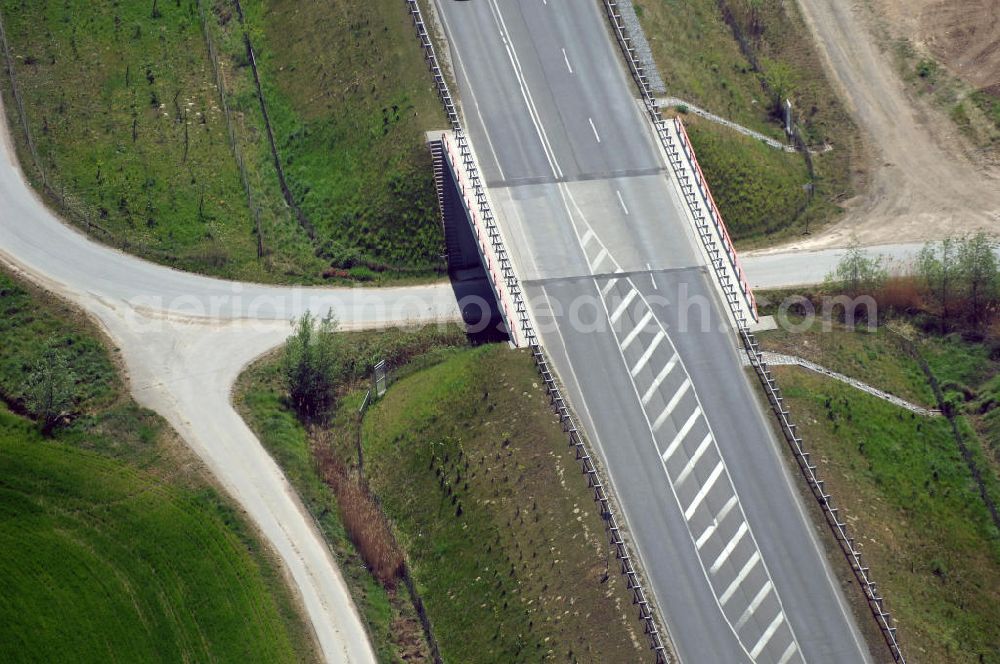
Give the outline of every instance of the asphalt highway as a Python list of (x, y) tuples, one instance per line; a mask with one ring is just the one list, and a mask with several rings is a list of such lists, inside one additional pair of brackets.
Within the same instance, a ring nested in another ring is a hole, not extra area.
[(465, 120), (541, 338), (612, 481), (662, 617), (681, 661), (698, 664), (867, 662), (872, 660), (833, 577), (793, 483), (801, 481), (784, 466), (777, 442), (738, 359), (736, 338), (652, 133), (640, 111), (598, 3), (561, 0), (436, 1), (449, 42)]

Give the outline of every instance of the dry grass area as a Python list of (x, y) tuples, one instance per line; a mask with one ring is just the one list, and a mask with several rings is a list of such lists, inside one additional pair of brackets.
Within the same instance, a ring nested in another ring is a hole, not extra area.
[(374, 497), (357, 474), (353, 474), (337, 457), (326, 437), (320, 434), (314, 444), (314, 453), (318, 470), (323, 480), (334, 492), (343, 517), (344, 525), (348, 535), (373, 575), (386, 587), (394, 587), (404, 570), (404, 557), (392, 533), (391, 526)]

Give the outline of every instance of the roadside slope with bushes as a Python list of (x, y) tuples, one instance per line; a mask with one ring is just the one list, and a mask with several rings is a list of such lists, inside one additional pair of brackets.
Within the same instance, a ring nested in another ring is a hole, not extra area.
[[(283, 466), (317, 518), (347, 572), (352, 589), (374, 634), (382, 661), (388, 661), (420, 643), (415, 602), (423, 606), (437, 647), (445, 661), (641, 661), (650, 655), (584, 478), (546, 397), (530, 355), (495, 346), (469, 347), (460, 333), (425, 329), (356, 334), (337, 334), (336, 404), (327, 417), (301, 424), (289, 400), (283, 358), (277, 354), (256, 364), (242, 377), (236, 398), (247, 420)], [(373, 405), (362, 423), (358, 416), (372, 362), (383, 357), (397, 368), (387, 394)], [(415, 625), (417, 633), (390, 629), (393, 623)]]

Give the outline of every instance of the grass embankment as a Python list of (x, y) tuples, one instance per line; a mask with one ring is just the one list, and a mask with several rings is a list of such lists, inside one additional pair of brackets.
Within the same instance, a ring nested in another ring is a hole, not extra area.
[[(233, 0), (203, 0), (205, 21), (196, 2), (25, 2), (0, 0), (0, 5), (29, 122), (50, 187), (50, 200), (65, 197), (70, 218), (101, 240), (160, 263), (229, 278), (271, 282), (424, 278), (437, 273), (443, 244), (422, 130), (441, 125), (441, 114), (404, 4), (387, 0), (346, 7), (347, 3), (244, 2), (283, 165), (293, 197), (317, 230), (312, 239), (282, 196), (237, 12)], [(24, 169), (36, 188), (42, 181), (28, 152), (6, 75), (0, 85)], [(226, 118), (206, 40), (206, 30), (215, 45), (231, 113)], [(233, 130), (253, 202), (249, 201), (228, 133)], [(263, 256), (258, 258), (258, 213)]]
[(684, 116), (684, 121), (704, 174), (712, 189), (713, 195), (730, 233), (736, 238), (764, 237), (786, 231), (789, 218), (799, 218), (810, 204), (809, 194), (803, 186), (809, 181), (807, 165), (800, 157), (776, 150), (761, 142), (694, 116)]
[(812, 329), (801, 331), (779, 329), (759, 334), (762, 349), (803, 357), (832, 370), (857, 379), (916, 404), (931, 408), (937, 407), (934, 394), (917, 360), (904, 353), (896, 337), (888, 330), (862, 328), (851, 330), (836, 324), (828, 331), (823, 331), (817, 323)]
[[(380, 662), (397, 662), (406, 657), (427, 658), (429, 651), (415, 609), (404, 588), (382, 586), (368, 570), (362, 557), (348, 535), (333, 487), (325, 483), (316, 453), (315, 435), (302, 426), (285, 397), (286, 391), (281, 372), (281, 357), (276, 353), (255, 363), (240, 377), (235, 390), (237, 408), (292, 484), (314, 518), (335, 556), (346, 581), (373, 638)], [(347, 355), (341, 365), (345, 371), (339, 378), (339, 404), (332, 421), (330, 434), (338, 447), (353, 458), (358, 432), (357, 410), (367, 385), (363, 378), (373, 356), (405, 364), (412, 370), (467, 343), (458, 327), (440, 332), (430, 329), (420, 332), (391, 330), (381, 333), (358, 333), (347, 335), (341, 350)]]
[[(709, 0), (640, 0), (635, 6), (670, 96), (681, 97), (712, 112), (783, 141), (783, 117), (777, 112), (775, 99), (791, 98), (796, 110), (796, 121), (808, 146), (819, 151), (813, 155), (816, 195), (809, 201), (802, 187), (808, 182), (803, 155), (777, 152), (765, 155), (766, 146), (717, 125), (692, 133), (691, 140), (732, 234), (744, 247), (772, 243), (817, 226), (837, 215), (837, 202), (853, 195), (852, 163), (859, 148), (855, 127), (831, 85), (804, 21), (793, 3), (750, 3)], [(755, 14), (748, 14), (749, 6), (756, 6)]]
[[(87, 320), (60, 302), (0, 273), (0, 444), (0, 541), (4, 554), (0, 569), (6, 584), (0, 600), (0, 659), (6, 662), (81, 661), (231, 661), (292, 662), (317, 660), (312, 641), (275, 561), (240, 516), (208, 482), (200, 467), (159, 418), (130, 401), (108, 352)], [(11, 413), (3, 402), (21, 410), (23, 379), (46, 343), (64, 350), (78, 382), (74, 420), (44, 440), (31, 420)]]
[[(244, 22), (254, 45), (264, 95), (285, 177), (294, 200), (317, 231), (317, 252), (331, 268), (359, 280), (427, 276), (442, 270), (443, 237), (438, 215), (429, 154), (423, 132), (444, 126), (444, 118), (405, 4), (394, 0), (374, 0), (366, 3), (269, 0), (262, 2), (243, 2)], [(244, 53), (241, 38), (222, 40), (236, 54)], [(253, 91), (238, 96), (242, 107), (259, 103)], [(240, 29), (234, 20), (225, 28), (230, 32)], [(258, 151), (270, 164), (271, 154)]]
[[(634, 622), (630, 602), (603, 534), (603, 525), (560, 427), (550, 410), (530, 356), (498, 347), (460, 348), (458, 336), (430, 341), (424, 333), (395, 332), (391, 336), (345, 335), (345, 351), (352, 359), (343, 381), (339, 407), (327, 429), (306, 433), (284, 402), (277, 357), (258, 363), (241, 381), (239, 400), (249, 420), (300, 489), (308, 487), (306, 498), (339, 556), (355, 563), (342, 565), (369, 622), (401, 620), (412, 610), (393, 588), (386, 592), (360, 564), (344, 530), (332, 490), (319, 480), (319, 458), (330, 453), (343, 465), (356, 470), (359, 428), (356, 411), (367, 385), (360, 377), (366, 361), (375, 355), (409, 359), (385, 397), (370, 410), (362, 428), (366, 479), (391, 523), (445, 661), (639, 661), (647, 657), (644, 638)], [(383, 662), (400, 650), (388, 631), (374, 624)]]
[[(1000, 641), (1000, 536), (946, 418), (922, 418), (840, 383), (794, 367), (776, 367), (775, 372), (798, 427), (840, 509), (857, 538), (900, 629), (900, 639), (909, 660), (917, 662), (996, 662)], [(813, 332), (797, 335), (778, 331), (759, 334), (765, 348), (805, 356), (824, 365), (922, 403), (933, 393), (917, 362), (887, 332), (863, 333), (836, 327), (829, 333)], [(941, 382), (984, 379), (1000, 369), (981, 345), (922, 336), (914, 344)], [(989, 430), (970, 409), (958, 426), (995, 501), (997, 477), (977, 443), (973, 429)]]

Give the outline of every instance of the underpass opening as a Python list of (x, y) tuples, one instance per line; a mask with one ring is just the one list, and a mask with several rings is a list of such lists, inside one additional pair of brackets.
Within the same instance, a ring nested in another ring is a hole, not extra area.
[(510, 342), (511, 337), (488, 272), (460, 190), (460, 186), (442, 154), (441, 132), (430, 132), (428, 144), (433, 158), (435, 183), (445, 240), (446, 258), (450, 282), (458, 303), (470, 342), (474, 344)]

